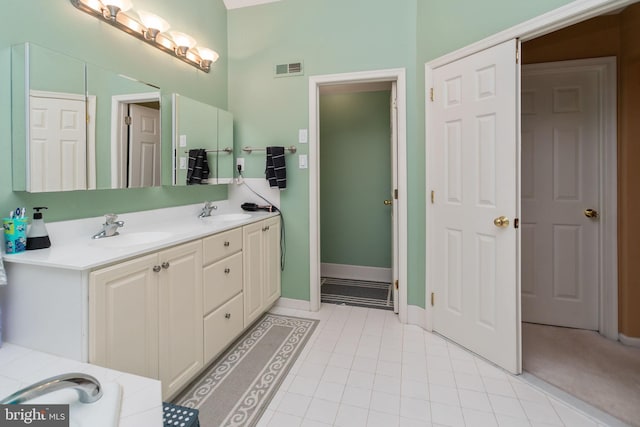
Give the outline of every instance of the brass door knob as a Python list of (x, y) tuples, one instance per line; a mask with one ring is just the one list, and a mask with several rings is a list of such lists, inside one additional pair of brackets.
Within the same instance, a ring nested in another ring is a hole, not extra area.
[(384, 205), (392, 205), (393, 203), (393, 201), (391, 200), (384, 200)]
[(494, 225), (501, 228), (505, 228), (508, 227), (509, 223), (509, 219), (508, 218), (504, 216), (500, 216), (500, 217), (494, 219)]
[(588, 218), (596, 219), (599, 218), (599, 212), (595, 210), (590, 208), (584, 210), (584, 215)]

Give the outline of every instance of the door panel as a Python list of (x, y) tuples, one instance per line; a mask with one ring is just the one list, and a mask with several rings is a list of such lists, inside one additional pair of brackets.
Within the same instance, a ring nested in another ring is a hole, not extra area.
[(560, 68), (557, 63), (523, 67), (523, 98), (527, 103), (522, 115), (523, 139), (523, 163), (522, 186), (523, 226), (525, 230), (533, 230), (524, 235), (522, 315), (523, 321), (596, 330), (598, 326), (599, 228), (597, 219), (586, 218), (583, 211), (588, 208), (599, 210), (600, 186), (598, 163), (598, 150), (599, 138), (602, 133), (599, 105), (599, 75), (597, 70), (572, 67)]
[[(435, 193), (434, 203), (430, 205), (431, 270), (430, 275), (435, 293), (433, 316), (434, 330), (512, 372), (518, 373), (521, 368), (518, 340), (519, 329), (518, 318), (518, 280), (516, 267), (518, 262), (517, 230), (512, 227), (517, 213), (517, 155), (518, 149), (517, 114), (518, 66), (516, 62), (516, 39), (433, 70), (435, 100), (430, 121), (430, 184)], [(508, 227), (497, 227), (493, 220), (501, 216), (509, 217), (510, 222)]]

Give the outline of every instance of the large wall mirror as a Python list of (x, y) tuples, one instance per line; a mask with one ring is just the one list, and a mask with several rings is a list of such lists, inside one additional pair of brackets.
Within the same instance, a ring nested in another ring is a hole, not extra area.
[(233, 117), (231, 113), (213, 106), (189, 98), (178, 94), (173, 94), (172, 100), (173, 116), (173, 185), (190, 185), (194, 183), (189, 174), (189, 157), (193, 157), (200, 150), (204, 150), (210, 172), (206, 181), (198, 182), (204, 184), (224, 184), (232, 182), (234, 170), (233, 153)]
[(26, 43), (12, 47), (12, 115), (13, 189), (17, 191), (46, 192), (94, 189), (150, 187), (161, 185), (161, 97), (159, 88), (30, 43)]

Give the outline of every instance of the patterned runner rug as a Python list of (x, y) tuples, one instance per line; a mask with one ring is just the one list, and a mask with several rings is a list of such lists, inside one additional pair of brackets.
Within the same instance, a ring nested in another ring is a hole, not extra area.
[(393, 308), (393, 300), (392, 295), (388, 300), (390, 283), (346, 279), (323, 277), (321, 280), (321, 302), (325, 303), (340, 304), (370, 308), (392, 310)]
[(278, 315), (267, 313), (249, 329), (190, 386), (173, 403), (187, 407), (199, 409), (199, 418), (201, 426), (254, 426), (258, 421), (317, 325), (317, 320)]

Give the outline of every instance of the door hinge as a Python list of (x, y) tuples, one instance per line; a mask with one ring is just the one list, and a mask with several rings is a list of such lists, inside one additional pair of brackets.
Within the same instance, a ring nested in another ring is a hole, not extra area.
[(433, 204), (435, 203), (435, 191), (433, 190), (432, 189), (430, 197), (432, 205)]
[(430, 88), (430, 98), (431, 102), (434, 102), (434, 88), (432, 88), (434, 87)]
[(399, 282), (396, 278), (394, 285), (395, 285), (395, 286), (396, 291), (399, 287)]
[(430, 296), (430, 297), (431, 306), (434, 306), (435, 302), (435, 295), (433, 291)]
[(125, 115), (124, 120), (125, 125), (130, 125), (132, 124), (132, 120), (131, 116), (126, 116)]
[(514, 228), (517, 229), (519, 228), (519, 218), (515, 218), (514, 221)]
[(516, 49), (516, 64), (518, 64), (520, 59), (520, 50), (518, 46)]
[(397, 99), (394, 98), (392, 102), (392, 106), (395, 110), (397, 107)]
[(396, 199), (397, 201), (398, 197), (398, 189), (394, 189), (394, 199)]

